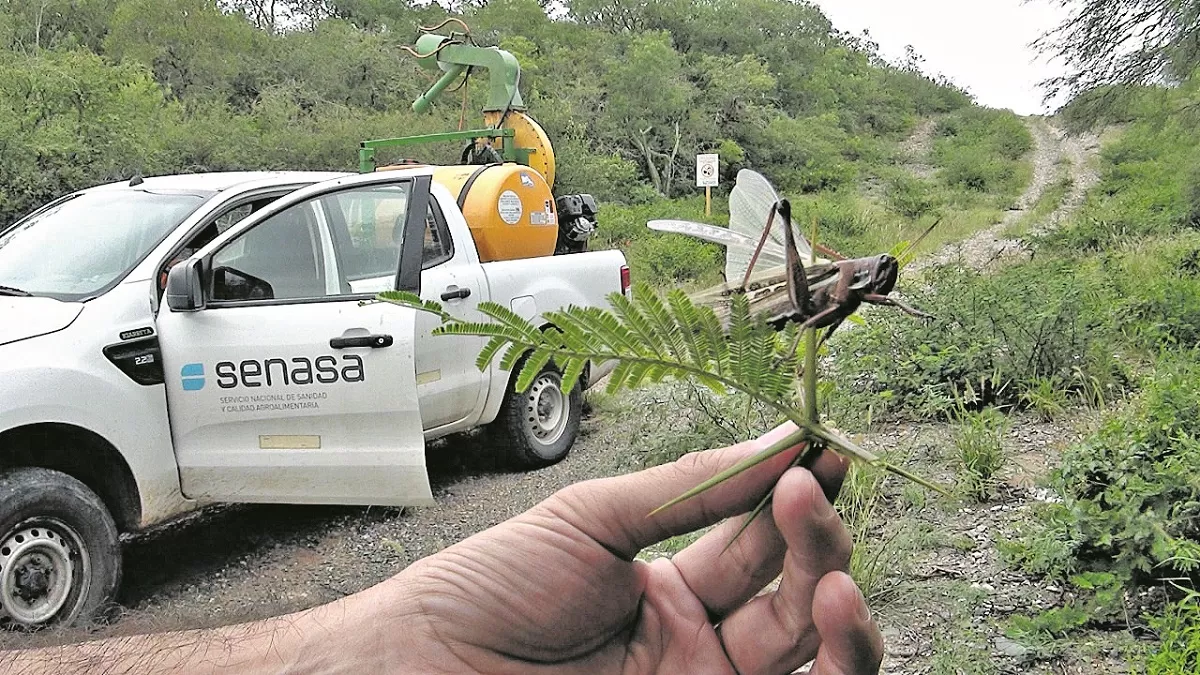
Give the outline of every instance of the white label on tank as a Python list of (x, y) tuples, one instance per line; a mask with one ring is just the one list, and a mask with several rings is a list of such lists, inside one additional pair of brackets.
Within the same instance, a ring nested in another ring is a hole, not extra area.
[(498, 209), (501, 219), (508, 224), (512, 225), (518, 223), (522, 217), (523, 211), (522, 205), (520, 199), (516, 193), (510, 190), (506, 190), (500, 196), (498, 202)]

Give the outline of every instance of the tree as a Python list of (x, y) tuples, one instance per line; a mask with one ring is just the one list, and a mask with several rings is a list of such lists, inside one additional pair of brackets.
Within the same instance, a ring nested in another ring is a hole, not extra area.
[(43, 49), (67, 48), (81, 46), (98, 51), (117, 0), (0, 0), (0, 47), (31, 53)]
[(257, 27), (269, 33), (281, 32), (288, 29), (314, 30), (321, 21), (334, 15), (336, 10), (332, 3), (325, 0), (221, 0), (221, 8), (242, 14)]
[(1200, 0), (1048, 0), (1071, 11), (1061, 24), (1041, 37), (1034, 45), (1041, 52), (1062, 59), (1068, 68), (1068, 74), (1048, 80), (1048, 100), (1064, 92), (1075, 96), (1099, 88), (1112, 85), (1170, 84), (1185, 80), (1200, 64)]
[(151, 67), (158, 81), (168, 87), (173, 96), (182, 99), (197, 91), (228, 91), (234, 78), (243, 72), (250, 55), (256, 52), (260, 60), (267, 47), (259, 39), (261, 34), (239, 16), (224, 14), (214, 0), (174, 0), (169, 4), (154, 0), (122, 0), (112, 17), (111, 30), (104, 43), (105, 51), (115, 59), (137, 61)]
[(149, 173), (159, 168), (162, 129), (176, 119), (178, 110), (166, 103), (162, 91), (145, 67), (130, 63), (114, 66), (86, 50), (66, 51), (44, 51), (37, 54), (0, 60), (0, 151), (6, 159), (0, 166), (0, 226), (55, 196), (100, 181), (131, 177), (137, 171)]
[(606, 111), (615, 132), (632, 143), (644, 164), (648, 176), (655, 189), (665, 197), (670, 197), (676, 166), (684, 136), (684, 124), (696, 92), (695, 87), (683, 77), (683, 64), (680, 56), (671, 45), (669, 35), (662, 33), (645, 33), (632, 39), (623, 56), (610, 66), (605, 79), (609, 94), (608, 106)]

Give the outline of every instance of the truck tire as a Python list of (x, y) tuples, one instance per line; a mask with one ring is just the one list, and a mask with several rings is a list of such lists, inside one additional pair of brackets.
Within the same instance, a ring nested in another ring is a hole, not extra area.
[(119, 535), (113, 518), (95, 493), (78, 480), (61, 472), (35, 467), (10, 469), (0, 475), (0, 618), (6, 627), (14, 629), (33, 629), (51, 625), (67, 625), (91, 621), (115, 593), (121, 579), (122, 565)]
[(514, 385), (520, 366), (514, 368), (507, 394), (492, 428), (495, 439), (500, 446), (509, 465), (520, 470), (538, 469), (555, 464), (566, 458), (578, 435), (583, 411), (582, 385), (578, 382), (568, 395), (561, 390), (561, 373), (553, 364), (549, 364), (537, 375), (527, 392), (515, 392)]

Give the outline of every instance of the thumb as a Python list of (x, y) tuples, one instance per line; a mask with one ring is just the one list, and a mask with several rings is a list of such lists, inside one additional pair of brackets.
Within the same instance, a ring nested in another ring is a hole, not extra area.
[(632, 474), (577, 483), (558, 492), (545, 503), (555, 514), (619, 556), (629, 560), (644, 547), (679, 534), (687, 533), (749, 510), (761, 500), (803, 448), (803, 444), (792, 447), (696, 496), (649, 517), (650, 512), (723, 471), (798, 433), (797, 425), (789, 422), (756, 439), (728, 447), (688, 454), (676, 461)]

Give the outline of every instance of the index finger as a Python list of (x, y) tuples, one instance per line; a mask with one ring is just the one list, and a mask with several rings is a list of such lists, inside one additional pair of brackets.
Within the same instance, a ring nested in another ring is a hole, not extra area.
[[(802, 433), (794, 423), (788, 422), (756, 439), (723, 448), (691, 453), (676, 461), (628, 475), (582, 482), (561, 490), (546, 504), (561, 518), (621, 558), (631, 560), (645, 546), (716, 523), (725, 518), (748, 511), (756, 505), (802, 450)], [(721, 472), (792, 436), (796, 438), (796, 445), (696, 496), (649, 517), (650, 512)]]

